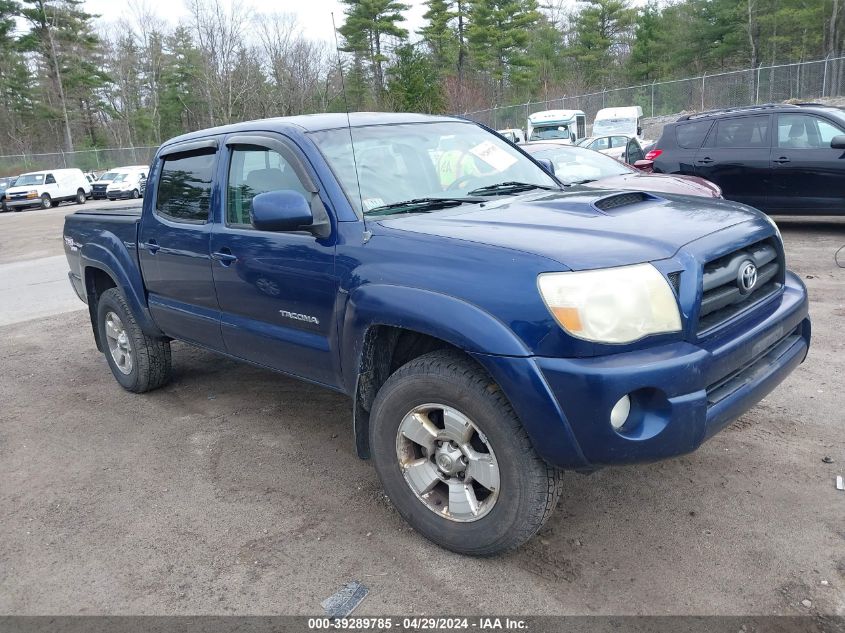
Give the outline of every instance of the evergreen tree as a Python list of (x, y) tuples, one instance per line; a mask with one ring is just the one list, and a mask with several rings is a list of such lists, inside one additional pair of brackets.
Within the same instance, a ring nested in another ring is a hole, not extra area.
[(413, 45), (404, 45), (396, 48), (396, 61), (388, 70), (388, 92), (393, 109), (399, 111), (435, 113), (442, 112), (445, 106), (445, 99), (439, 79), (438, 67), (435, 61)]
[(381, 103), (385, 86), (384, 65), (388, 60), (388, 38), (392, 37), (398, 40), (406, 40), (408, 32), (398, 24), (405, 19), (402, 13), (410, 7), (396, 0), (342, 0), (348, 6), (345, 12), (346, 22), (338, 29), (345, 42), (344, 51), (353, 53), (357, 60), (366, 59), (372, 74), (373, 89), (377, 105)]
[(498, 102), (505, 96), (505, 88), (508, 83), (519, 85), (529, 79), (528, 69), (533, 65), (527, 54), (527, 47), (530, 40), (532, 30), (540, 20), (536, 0), (471, 0), (470, 9), (470, 23), (466, 33), (473, 61), (478, 68), (492, 79), (495, 87), (494, 97)]
[[(30, 30), (21, 38), (20, 43), (24, 50), (34, 52), (39, 56), (48, 79), (47, 90), (52, 90), (59, 100), (58, 109), (63, 125), (65, 151), (73, 152), (72, 105), (68, 97), (68, 89), (74, 80), (79, 81), (79, 75), (75, 70), (86, 64), (97, 50), (100, 43), (89, 22), (93, 16), (82, 9), (83, 0), (23, 0), (21, 15), (29, 24)], [(43, 104), (50, 104), (50, 99), (45, 97)], [(103, 83), (99, 77), (97, 83)]]

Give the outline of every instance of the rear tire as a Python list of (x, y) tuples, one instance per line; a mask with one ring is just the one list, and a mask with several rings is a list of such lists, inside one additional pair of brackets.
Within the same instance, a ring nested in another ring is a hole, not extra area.
[[(455, 351), (437, 351), (416, 358), (396, 371), (380, 389), (373, 404), (370, 420), (370, 446), (375, 468), (389, 498), (406, 521), (425, 537), (444, 548), (463, 554), (486, 556), (517, 548), (531, 538), (548, 519), (561, 493), (561, 472), (538, 458), (528, 436), (502, 391), (476, 363)], [(461, 439), (451, 440), (456, 428)]]
[(86, 195), (83, 189), (78, 189), (75, 200), (77, 204), (82, 205), (80, 204), (85, 204), (86, 200), (87, 200)]
[(141, 393), (161, 387), (169, 381), (171, 370), (171, 350), (169, 341), (150, 337), (141, 330), (123, 294), (116, 288), (109, 288), (100, 297), (97, 309), (97, 325), (100, 339), (109, 366), (115, 378), (124, 389), (136, 393)]
[(45, 193), (41, 195), (41, 208), (46, 209), (53, 208), (54, 204), (49, 194)]

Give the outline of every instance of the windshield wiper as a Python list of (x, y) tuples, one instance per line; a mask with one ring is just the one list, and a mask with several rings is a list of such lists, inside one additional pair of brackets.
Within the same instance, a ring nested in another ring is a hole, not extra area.
[(469, 192), (470, 195), (482, 195), (514, 193), (533, 189), (558, 190), (558, 187), (533, 183), (528, 183), (516, 181), (508, 181), (506, 182), (489, 185), (475, 189)]
[(375, 207), (364, 212), (365, 215), (389, 215), (399, 213), (408, 213), (432, 211), (467, 204), (485, 202), (485, 198), (473, 197), (425, 197), (392, 203)]

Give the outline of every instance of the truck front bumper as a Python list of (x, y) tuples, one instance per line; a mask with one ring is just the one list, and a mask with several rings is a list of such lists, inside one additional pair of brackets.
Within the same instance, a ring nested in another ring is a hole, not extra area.
[(6, 207), (10, 209), (21, 208), (29, 208), (41, 206), (42, 202), (40, 198), (31, 198), (27, 199), (5, 200)]
[[(504, 389), (541, 456), (551, 464), (565, 468), (588, 469), (615, 464), (654, 461), (690, 452), (764, 398), (807, 356), (811, 334), (807, 294), (802, 281), (788, 272), (783, 294), (755, 312), (725, 334), (701, 343), (676, 342), (642, 350), (599, 357), (571, 359), (538, 357), (520, 358), (476, 356)], [(616, 403), (626, 395), (631, 399), (631, 412), (624, 426), (618, 431), (610, 425), (610, 413)]]

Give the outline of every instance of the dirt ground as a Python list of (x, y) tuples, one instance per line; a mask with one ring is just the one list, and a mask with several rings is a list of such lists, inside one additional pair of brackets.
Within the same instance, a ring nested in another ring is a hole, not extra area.
[[(0, 614), (321, 614), (320, 602), (350, 580), (360, 580), (371, 592), (355, 615), (382, 614), (845, 614), (845, 493), (835, 490), (834, 476), (845, 473), (845, 271), (834, 264), (834, 251), (845, 243), (845, 218), (830, 220), (780, 220), (790, 266), (804, 278), (811, 293), (814, 340), (807, 362), (763, 402), (693, 454), (659, 464), (608, 469), (589, 476), (567, 473), (560, 505), (542, 533), (517, 552), (491, 559), (471, 559), (444, 551), (415, 534), (385, 500), (371, 465), (355, 457), (350, 434), (351, 406), (345, 397), (180, 344), (174, 344), (174, 378), (168, 387), (140, 397), (121, 390), (95, 348), (84, 308), (0, 327)], [(0, 215), (0, 278), (6, 264), (60, 255), (63, 209)]]

